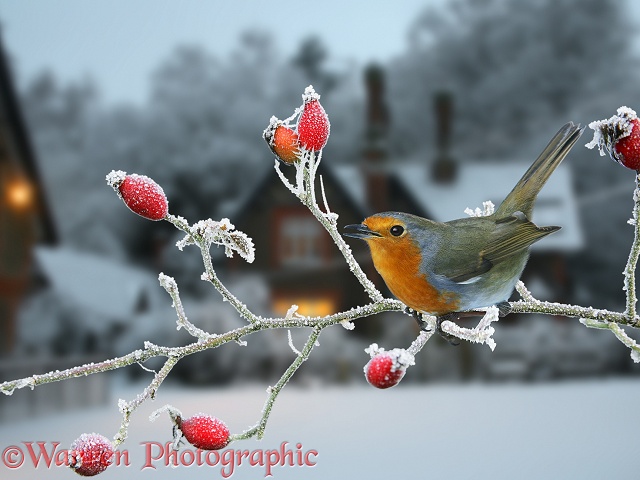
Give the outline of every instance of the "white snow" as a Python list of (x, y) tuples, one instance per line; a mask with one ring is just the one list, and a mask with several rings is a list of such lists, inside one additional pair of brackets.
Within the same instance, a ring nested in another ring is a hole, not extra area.
[[(556, 479), (600, 480), (604, 478), (637, 478), (639, 462), (636, 454), (622, 452), (619, 447), (635, 445), (638, 422), (628, 409), (601, 407), (619, 404), (620, 399), (640, 398), (640, 383), (637, 378), (544, 384), (464, 384), (421, 386), (402, 383), (393, 389), (381, 391), (368, 386), (363, 377), (361, 385), (348, 387), (320, 385), (304, 389), (291, 384), (285, 388), (274, 406), (264, 440), (239, 442), (228, 447), (241, 450), (278, 449), (284, 440), (293, 451), (300, 442), (303, 451), (317, 450), (315, 467), (273, 467), (274, 480), (302, 479), (306, 480), (364, 478), (375, 480), (394, 478), (525, 480)], [(189, 415), (203, 410), (225, 421), (233, 433), (238, 433), (256, 423), (265, 399), (265, 386), (233, 386), (228, 389), (177, 388), (167, 384), (159, 390), (157, 403), (170, 403)], [(121, 418), (113, 400), (110, 406), (3, 423), (0, 427), (0, 451), (14, 444), (23, 447), (22, 441), (58, 441), (64, 449), (82, 432), (95, 431), (111, 437), (120, 425)], [(119, 448), (129, 451), (130, 466), (113, 466), (100, 475), (100, 479), (133, 478), (174, 479), (185, 475), (191, 480), (221, 478), (220, 467), (166, 467), (160, 460), (140, 473), (145, 461), (145, 442), (173, 442), (171, 418), (162, 416), (152, 423), (147, 418), (159, 405), (149, 402), (141, 407), (132, 418), (129, 439)], [(0, 475), (3, 480), (60, 479), (76, 478), (65, 467), (34, 468), (26, 461), (19, 469), (9, 469), (0, 463)], [(264, 478), (264, 468), (241, 465), (231, 478)], [(114, 394), (131, 400), (143, 387), (119, 387)]]
[[(36, 260), (54, 289), (65, 298), (70, 299), (82, 308), (99, 314), (111, 319), (115, 318), (124, 319), (130, 318), (142, 296), (146, 295), (150, 298), (156, 298), (158, 292), (156, 276), (143, 270), (119, 263), (109, 258), (61, 247), (53, 248), (40, 246), (35, 251)], [(103, 322), (97, 325), (92, 325), (100, 330), (109, 326)]]

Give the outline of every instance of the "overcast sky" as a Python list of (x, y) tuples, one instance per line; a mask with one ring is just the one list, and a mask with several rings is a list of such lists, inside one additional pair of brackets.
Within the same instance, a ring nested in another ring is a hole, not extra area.
[(315, 33), (321, 36), (335, 61), (342, 62), (352, 60), (362, 63), (372, 60), (383, 61), (403, 51), (406, 46), (407, 30), (413, 19), (428, 4), (441, 4), (449, 0), (401, 0), (397, 1), (347, 0), (324, 0), (317, 2), (306, 2), (299, 0), (206, 0), (19, 0), (0, 0), (0, 14), (6, 47), (14, 58), (21, 81), (48, 66), (64, 79), (78, 79), (88, 75), (97, 81), (105, 101), (141, 101), (146, 97), (149, 75), (177, 44), (201, 44), (216, 55), (224, 57), (232, 51), (240, 32), (257, 26), (273, 33), (282, 52), (289, 56), (304, 38)]
[[(280, 50), (288, 57), (296, 48), (302, 39), (313, 34), (320, 35), (329, 49), (333, 61), (341, 63), (352, 59), (361, 64), (371, 60), (384, 61), (402, 52), (406, 48), (408, 27), (419, 12), (429, 5), (441, 5), (450, 0), (325, 0), (313, 2), (293, 0), (0, 0), (0, 17), (6, 46), (14, 60), (21, 82), (45, 68), (50, 68), (63, 80), (76, 80), (88, 75), (95, 80), (105, 101), (143, 101), (146, 97), (150, 74), (177, 44), (202, 44), (211, 52), (223, 58), (233, 50), (241, 31), (258, 27), (273, 32)], [(640, 18), (640, 0), (625, 0), (632, 19)]]

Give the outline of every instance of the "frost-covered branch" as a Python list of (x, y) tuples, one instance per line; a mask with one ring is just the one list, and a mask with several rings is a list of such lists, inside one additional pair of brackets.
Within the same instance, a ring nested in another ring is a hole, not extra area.
[(640, 326), (636, 319), (636, 305), (637, 301), (635, 279), (636, 268), (640, 254), (640, 227), (638, 224), (640, 217), (640, 174), (636, 173), (635, 179), (636, 185), (633, 194), (634, 205), (632, 217), (629, 222), (634, 228), (634, 239), (624, 272), (624, 290), (626, 293), (626, 315), (628, 320), (633, 323), (633, 326)]
[[(161, 187), (148, 177), (114, 170), (107, 177), (107, 182), (131, 210), (147, 219), (168, 221), (186, 235), (176, 246), (181, 250), (190, 244), (200, 250), (204, 268), (201, 278), (209, 283), (248, 323), (226, 332), (206, 332), (189, 321), (175, 280), (161, 272), (159, 277), (160, 284), (172, 298), (178, 329), (183, 328), (196, 339), (191, 344), (178, 347), (167, 347), (145, 342), (144, 348), (118, 358), (0, 383), (0, 392), (10, 396), (15, 390), (112, 370), (159, 357), (167, 359), (145, 389), (131, 401), (118, 401), (122, 421), (112, 443), (115, 448), (126, 440), (131, 417), (142, 404), (153, 397), (178, 362), (185, 357), (232, 342), (243, 344), (246, 336), (269, 329), (286, 329), (294, 359), (276, 383), (268, 388), (264, 406), (257, 424), (239, 434), (230, 434), (224, 422), (205, 416), (183, 418), (178, 408), (166, 406), (156, 412), (152, 418), (167, 410), (177, 432), (173, 438), (176, 448), (183, 437), (199, 448), (219, 449), (234, 441), (263, 436), (274, 404), (279, 394), (295, 373), (309, 357), (323, 329), (338, 324), (353, 330), (352, 321), (385, 312), (410, 312), (402, 302), (384, 297), (367, 277), (337, 228), (338, 215), (330, 210), (322, 177), (319, 178), (322, 208), (317, 203), (316, 178), (330, 129), (328, 119), (313, 88), (308, 86), (303, 96), (303, 105), (284, 121), (273, 118), (263, 136), (276, 156), (275, 169), (284, 186), (293, 193), (327, 231), (372, 302), (363, 306), (321, 317), (307, 317), (299, 314), (293, 305), (284, 318), (264, 318), (254, 313), (221, 282), (213, 266), (211, 251), (213, 245), (224, 248), (226, 256), (239, 255), (249, 263), (255, 259), (254, 242), (227, 219), (198, 221), (192, 225), (184, 218), (169, 213), (168, 202)], [(640, 345), (627, 335), (622, 326), (640, 328), (640, 319), (636, 314), (635, 272), (640, 252), (640, 175), (636, 172), (633, 218), (629, 221), (634, 227), (634, 239), (624, 274), (624, 286), (627, 301), (625, 313), (537, 300), (520, 281), (515, 288), (523, 299), (510, 303), (512, 313), (538, 313), (579, 318), (586, 327), (610, 330), (630, 351), (634, 361), (640, 362)], [(384, 349), (373, 343), (366, 351), (372, 357), (365, 367), (367, 381), (379, 388), (391, 388), (402, 379), (407, 368), (415, 363), (415, 357), (439, 328), (446, 334), (468, 341), (487, 344), (493, 351), (495, 347), (493, 323), (498, 320), (498, 308), (489, 307), (477, 326), (471, 329), (424, 314), (419, 314), (421, 330), (408, 348)], [(606, 127), (606, 122), (595, 122), (604, 132), (591, 143), (605, 149), (616, 149), (617, 141), (606, 135), (632, 136), (635, 129), (623, 123), (628, 120), (637, 121), (627, 108), (616, 118), (614, 127)], [(290, 329), (305, 328), (310, 330), (308, 339), (300, 350), (293, 344)], [(482, 209), (466, 210), (472, 216), (489, 216), (495, 208), (491, 202), (485, 202)], [(205, 424), (217, 434), (207, 442), (197, 438), (198, 429)], [(280, 167), (285, 164), (294, 167), (292, 184)], [(626, 165), (629, 159), (616, 150), (614, 158)]]
[(441, 327), (444, 332), (448, 334), (467, 341), (476, 343), (485, 344), (493, 351), (496, 347), (496, 343), (492, 337), (495, 330), (490, 323), (498, 321), (499, 312), (497, 307), (493, 306), (486, 309), (486, 313), (481, 319), (478, 325), (472, 329), (463, 328), (451, 321), (446, 321), (442, 322)]
[(229, 441), (247, 439), (255, 436), (259, 439), (263, 438), (264, 432), (273, 406), (278, 395), (297, 370), (309, 357), (312, 350), (317, 344), (317, 340), (322, 330), (322, 327), (315, 327), (312, 331), (302, 350), (298, 352), (296, 358), (284, 373), (276, 385), (267, 388), (268, 396), (263, 407), (262, 416), (258, 423), (254, 426), (241, 434), (231, 436)]

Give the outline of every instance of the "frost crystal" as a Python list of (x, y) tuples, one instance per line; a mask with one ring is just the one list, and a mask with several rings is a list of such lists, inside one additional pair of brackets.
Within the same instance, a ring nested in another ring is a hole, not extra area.
[(32, 376), (18, 380), (14, 387), (10, 389), (5, 389), (1, 390), (5, 395), (9, 396), (13, 394), (16, 389), (20, 389), (25, 387), (29, 387), (32, 391), (35, 387), (35, 380)]
[(369, 354), (372, 358), (376, 355), (380, 353), (384, 352), (384, 348), (379, 347), (377, 343), (373, 343), (368, 347), (364, 349), (365, 353)]
[(490, 324), (499, 320), (499, 311), (497, 307), (493, 306), (486, 309), (486, 313), (475, 328), (471, 329), (463, 328), (452, 322), (448, 321), (442, 322), (441, 327), (444, 332), (455, 336), (464, 340), (488, 345), (493, 352), (496, 346), (495, 340), (491, 337), (496, 330)]
[(478, 217), (489, 216), (493, 214), (495, 209), (495, 205), (490, 201), (484, 201), (483, 204), (483, 209), (476, 207), (475, 210), (468, 208), (464, 209), (464, 213), (472, 217)]
[(106, 176), (107, 185), (111, 186), (119, 195), (118, 187), (124, 180), (126, 176), (126, 172), (119, 170), (113, 170), (108, 174)]
[(295, 316), (299, 318), (303, 317), (299, 313), (298, 315), (297, 311), (299, 307), (295, 304), (293, 304), (288, 310), (285, 315), (285, 319), (289, 320), (293, 318)]
[(356, 325), (352, 322), (347, 320), (344, 320), (339, 323), (347, 330), (354, 330), (355, 326)]
[(153, 422), (162, 414), (166, 412), (170, 415), (171, 419), (175, 422), (176, 418), (183, 416), (181, 411), (175, 407), (169, 404), (167, 404), (152, 412), (149, 417), (149, 420)]
[(170, 291), (175, 290), (177, 289), (177, 285), (174, 278), (164, 274), (165, 273), (160, 273), (159, 276), (159, 280), (160, 284), (165, 290)]
[(227, 257), (233, 257), (233, 251), (236, 252), (249, 263), (253, 262), (255, 258), (255, 249), (252, 239), (242, 232), (235, 230), (235, 226), (226, 218), (218, 222), (210, 219), (199, 221), (190, 227), (190, 233), (177, 243), (177, 247), (181, 250), (187, 245), (195, 243), (195, 238), (201, 238), (206, 245), (217, 244), (225, 247), (225, 253)]
[(290, 328), (287, 331), (288, 338), (288, 342), (289, 346), (294, 353), (295, 354), (299, 356), (301, 355), (301, 352), (294, 346)]
[(319, 100), (321, 96), (317, 93), (316, 93), (312, 85), (310, 85), (306, 87), (302, 96), (303, 102), (306, 103), (315, 100)]
[(633, 128), (632, 121), (637, 118), (636, 112), (630, 108), (624, 106), (617, 109), (617, 114), (607, 119), (591, 122), (588, 128), (594, 129), (594, 134), (593, 139), (584, 146), (590, 149), (597, 147), (601, 156), (604, 156), (606, 151), (615, 160), (617, 161), (613, 153), (613, 145), (620, 139), (629, 136)]
[(404, 349), (397, 348), (387, 351), (383, 348), (379, 347), (377, 343), (374, 343), (364, 350), (367, 353), (373, 358), (380, 354), (387, 353), (393, 360), (392, 372), (399, 368), (407, 369), (406, 368), (415, 364), (414, 355)]

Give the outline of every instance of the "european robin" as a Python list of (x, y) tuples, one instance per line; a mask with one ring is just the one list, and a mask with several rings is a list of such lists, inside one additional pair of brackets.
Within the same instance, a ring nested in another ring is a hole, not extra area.
[(374, 265), (393, 295), (415, 312), (419, 323), (424, 327), (420, 313), (438, 316), (438, 328), (443, 319), (457, 318), (459, 313), (494, 305), (501, 306), (503, 315), (509, 310), (507, 301), (523, 271), (529, 256), (529, 247), (538, 240), (558, 230), (558, 226), (539, 227), (530, 220), (536, 197), (552, 173), (569, 152), (582, 133), (583, 128), (567, 122), (556, 134), (493, 214), (485, 217), (469, 217), (441, 223), (407, 213), (393, 212), (378, 213), (367, 218), (360, 224), (345, 226), (352, 231), (343, 235), (365, 240), (369, 246)]

